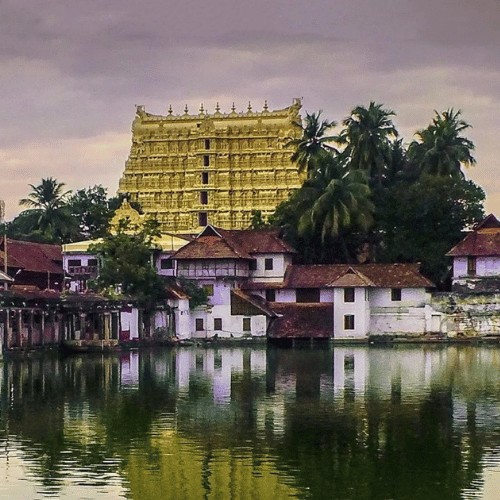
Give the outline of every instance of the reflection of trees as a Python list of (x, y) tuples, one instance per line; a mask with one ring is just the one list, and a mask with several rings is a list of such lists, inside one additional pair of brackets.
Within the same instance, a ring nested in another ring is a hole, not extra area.
[[(302, 492), (308, 490), (310, 498), (435, 499), (460, 498), (460, 492), (480, 479), (484, 450), (500, 447), (495, 421), (488, 426), (478, 416), (495, 392), (497, 402), (499, 383), (492, 374), (496, 369), (495, 353), (487, 352), (484, 362), (473, 352), (450, 351), (449, 358), (433, 370), (429, 388), (406, 398), (404, 363), (384, 380), (385, 392), (369, 385), (359, 392), (359, 377), (354, 384), (356, 362), (344, 364), (344, 379), (337, 384), (338, 394), (334, 394), (334, 359), (331, 348), (278, 349), (268, 348), (266, 372), (252, 372), (252, 349), (241, 349), (242, 363), (229, 372), (230, 399), (216, 402), (213, 390), (213, 372), (198, 365), (191, 371), (184, 392), (178, 390), (176, 350), (140, 351), (137, 385), (120, 386), (120, 358), (79, 356), (63, 359), (51, 356), (4, 362), (0, 423), (8, 435), (20, 442), (34, 472), (46, 486), (62, 485), (66, 475), (77, 469), (97, 484), (105, 484), (110, 472), (120, 473), (146, 498), (154, 498), (173, 481), (182, 488), (185, 481), (197, 481), (196, 487), (185, 487), (187, 498), (216, 498), (216, 491), (231, 494), (241, 488), (241, 482), (264, 474), (266, 484), (275, 485), (275, 460), (282, 477), (292, 477)], [(453, 370), (467, 368), (479, 377), (476, 386), (466, 394), (468, 377)], [(463, 424), (453, 418), (459, 410), (463, 416)], [(262, 485), (256, 479), (252, 487), (257, 491)], [(150, 488), (143, 485), (144, 480), (153, 482)]]

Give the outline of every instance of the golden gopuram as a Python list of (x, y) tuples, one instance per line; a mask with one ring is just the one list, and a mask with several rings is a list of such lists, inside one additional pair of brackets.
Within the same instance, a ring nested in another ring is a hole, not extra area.
[(263, 216), (271, 214), (279, 203), (287, 199), (290, 193), (301, 186), (303, 179), (290, 159), (293, 151), (285, 147), (288, 139), (301, 136), (300, 119), (301, 99), (294, 99), (291, 106), (270, 112), (266, 101), (262, 111), (254, 112), (249, 102), (247, 112), (236, 112), (234, 104), (230, 113), (221, 113), (218, 103), (213, 114), (209, 114), (201, 106), (198, 114), (191, 115), (186, 107), (184, 114), (174, 115), (171, 106), (166, 117), (145, 112), (144, 106), (138, 106), (132, 126), (132, 146), (119, 187), (119, 193), (128, 193), (130, 201), (139, 202), (145, 214), (155, 214), (163, 232), (176, 233), (196, 232), (208, 223), (227, 229), (248, 228), (254, 210), (260, 210)]

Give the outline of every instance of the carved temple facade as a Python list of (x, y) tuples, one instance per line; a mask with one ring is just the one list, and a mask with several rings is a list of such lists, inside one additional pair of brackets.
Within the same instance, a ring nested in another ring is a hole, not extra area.
[(167, 117), (146, 113), (143, 106), (137, 106), (137, 114), (132, 125), (132, 146), (119, 187), (119, 193), (129, 193), (129, 200), (139, 202), (146, 214), (154, 214), (161, 225), (161, 230), (170, 233), (199, 232), (207, 223), (226, 229), (239, 229), (249, 227), (253, 210), (260, 210), (263, 216), (273, 213), (277, 205), (288, 198), (290, 193), (301, 186), (303, 179), (290, 159), (292, 151), (284, 146), (289, 138), (301, 137), (300, 118), (301, 99), (294, 99), (292, 105), (284, 109), (269, 111), (266, 103), (262, 111), (254, 112), (249, 104), (247, 112), (237, 113), (233, 104), (231, 113), (221, 113), (218, 104), (214, 114), (206, 113), (202, 105), (198, 114), (190, 115), (186, 106), (184, 115), (174, 115), (170, 106)]

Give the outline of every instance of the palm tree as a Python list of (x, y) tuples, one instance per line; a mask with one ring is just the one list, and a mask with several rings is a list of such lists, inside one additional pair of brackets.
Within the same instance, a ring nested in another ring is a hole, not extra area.
[(69, 239), (76, 234), (78, 228), (76, 221), (67, 205), (67, 198), (71, 191), (62, 191), (65, 185), (50, 177), (42, 180), (38, 186), (30, 184), (32, 190), (27, 197), (20, 200), (19, 204), (30, 208), (22, 213), (25, 217), (26, 221), (31, 221), (29, 233), (26, 236), (53, 243), (60, 243)]
[(418, 139), (410, 144), (408, 152), (412, 162), (419, 166), (421, 171), (436, 175), (449, 176), (463, 176), (461, 166), (474, 166), (476, 161), (472, 154), (474, 147), (474, 142), (460, 135), (463, 131), (471, 127), (467, 122), (460, 118), (461, 112), (452, 108), (440, 113), (435, 110), (435, 116), (428, 127), (417, 132)]
[(303, 123), (294, 123), (302, 129), (302, 135), (300, 138), (290, 139), (285, 145), (285, 147), (294, 147), (296, 151), (292, 154), (291, 161), (297, 163), (299, 172), (306, 172), (309, 174), (315, 170), (317, 164), (322, 156), (337, 152), (335, 148), (327, 143), (334, 140), (334, 136), (326, 136), (327, 131), (337, 125), (336, 121), (321, 120), (320, 116), (322, 112), (321, 110), (316, 113), (307, 113)]
[(335, 140), (339, 144), (345, 146), (343, 153), (349, 158), (349, 169), (354, 170), (364, 170), (370, 178), (378, 177), (379, 181), (385, 175), (391, 160), (391, 138), (398, 138), (398, 133), (390, 117), (396, 115), (392, 110), (384, 109), (382, 104), (377, 104), (372, 101), (367, 108), (363, 106), (358, 106), (351, 111), (351, 115), (343, 121), (344, 128)]
[(371, 192), (367, 184), (365, 172), (345, 170), (341, 176), (335, 178), (331, 178), (323, 190), (317, 190), (315, 201), (310, 208), (303, 213), (299, 220), (299, 233), (304, 234), (317, 230), (321, 230), (321, 237), (323, 244), (329, 238), (334, 238), (340, 236), (342, 232), (349, 229), (366, 232), (373, 223), (373, 213), (375, 208), (370, 198)]
[(63, 192), (64, 183), (59, 183), (53, 178), (50, 177), (46, 179), (42, 179), (40, 184), (36, 186), (31, 184), (29, 185), (32, 189), (27, 198), (24, 198), (20, 200), (19, 204), (30, 208), (39, 209), (47, 211), (59, 208), (65, 203), (70, 191)]

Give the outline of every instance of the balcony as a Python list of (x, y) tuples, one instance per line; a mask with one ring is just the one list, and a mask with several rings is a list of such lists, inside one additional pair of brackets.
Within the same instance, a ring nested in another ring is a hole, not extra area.
[(87, 278), (96, 278), (98, 275), (98, 266), (70, 266), (68, 269), (68, 273), (73, 276), (84, 276)]

